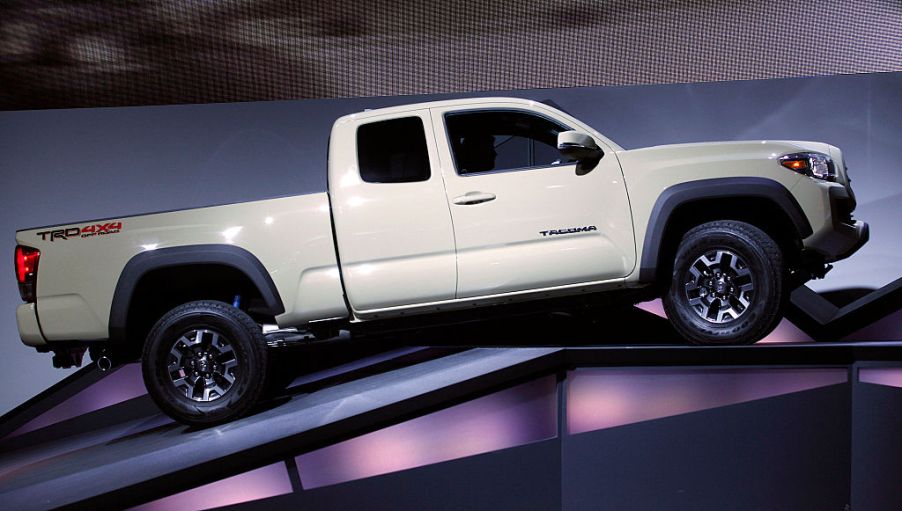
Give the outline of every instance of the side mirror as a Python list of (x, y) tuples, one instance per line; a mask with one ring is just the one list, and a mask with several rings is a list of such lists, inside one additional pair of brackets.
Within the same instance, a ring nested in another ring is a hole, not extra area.
[(587, 134), (579, 131), (566, 131), (558, 134), (557, 142), (559, 150), (563, 156), (577, 161), (577, 175), (585, 175), (593, 169), (604, 155), (603, 151), (597, 144), (593, 138)]
[(587, 134), (579, 131), (566, 131), (558, 134), (557, 142), (558, 148), (562, 155), (580, 162), (597, 161), (604, 155), (603, 150), (598, 146), (593, 138)]

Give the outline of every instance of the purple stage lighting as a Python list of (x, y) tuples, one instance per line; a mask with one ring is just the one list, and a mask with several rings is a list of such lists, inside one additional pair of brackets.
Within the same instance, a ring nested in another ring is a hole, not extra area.
[(859, 382), (902, 388), (902, 367), (888, 367), (884, 368), (861, 368), (859, 371)]
[(573, 370), (568, 374), (567, 417), (568, 432), (574, 434), (682, 414), (796, 392), (848, 382), (846, 368), (784, 369), (736, 369), (646, 368), (622, 369), (591, 368)]
[(146, 389), (143, 382), (140, 364), (135, 363), (125, 365), (118, 369), (32, 420), (13, 432), (10, 436), (20, 435), (88, 413), (120, 403), (146, 394)]
[(132, 511), (166, 511), (170, 510), (191, 511), (208, 509), (247, 502), (289, 493), (293, 492), (285, 463), (279, 462), (227, 478), (163, 498), (132, 508)]
[(556, 380), (553, 375), (423, 416), (302, 455), (296, 458), (303, 488), (310, 489), (432, 464), (553, 438), (557, 435), (557, 405)]

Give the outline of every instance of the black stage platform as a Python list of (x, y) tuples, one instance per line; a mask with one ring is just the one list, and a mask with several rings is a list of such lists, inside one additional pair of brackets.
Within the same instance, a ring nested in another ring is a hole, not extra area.
[(587, 310), (585, 314), (543, 314), (445, 327), (429, 327), (404, 334), (327, 341), (281, 350), (275, 370), (288, 381), (287, 390), (244, 419), (202, 431), (178, 425), (159, 412), (145, 393), (138, 364), (127, 364), (107, 375), (86, 367), (0, 419), (0, 505), (5, 509), (205, 509), (223, 506), (236, 509), (486, 509), (499, 510), (698, 509), (902, 509), (902, 342), (902, 278), (878, 290), (850, 290), (839, 295), (819, 295), (804, 286), (793, 293), (786, 320), (761, 344), (735, 347), (689, 347), (675, 334), (657, 301), (620, 309)]
[[(148, 503), (145, 509), (191, 509), (230, 504), (242, 509), (288, 508), (329, 509), (351, 506), (362, 509), (624, 509), (792, 509), (886, 509), (902, 507), (902, 492), (896, 483), (902, 471), (902, 361), (902, 342), (767, 344), (740, 347), (626, 346), (456, 348), (452, 347), (396, 347), (298, 377), (285, 394), (244, 420), (199, 431), (172, 423), (143, 395), (34, 429), (21, 424), (0, 442), (0, 495), (5, 509), (120, 508)], [(450, 446), (432, 438), (420, 446), (417, 426), (446, 437)], [(104, 388), (89, 369), (80, 376), (84, 390)], [(283, 482), (281, 487), (254, 493), (261, 477)], [(405, 447), (407, 442), (433, 454), (403, 462), (404, 456), (422, 456)], [(222, 488), (230, 485), (239, 495), (221, 500)], [(136, 371), (127, 365), (108, 378)]]

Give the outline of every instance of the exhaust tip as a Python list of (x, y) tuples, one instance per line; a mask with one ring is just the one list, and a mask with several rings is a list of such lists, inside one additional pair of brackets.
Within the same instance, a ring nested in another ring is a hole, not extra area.
[(102, 372), (107, 372), (111, 370), (113, 364), (111, 359), (107, 356), (102, 356), (97, 359), (96, 364), (97, 368)]

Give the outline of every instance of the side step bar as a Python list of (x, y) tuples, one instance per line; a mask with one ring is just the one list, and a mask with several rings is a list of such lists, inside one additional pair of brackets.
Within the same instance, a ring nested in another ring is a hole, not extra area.
[(304, 330), (299, 330), (295, 328), (282, 329), (272, 330), (264, 333), (267, 346), (271, 348), (280, 348), (308, 344), (316, 341), (316, 337), (311, 332)]

